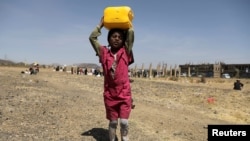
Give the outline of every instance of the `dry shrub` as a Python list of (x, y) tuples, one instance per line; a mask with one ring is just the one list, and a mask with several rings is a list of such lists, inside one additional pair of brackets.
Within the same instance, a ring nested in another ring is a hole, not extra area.
[[(239, 112), (236, 112), (232, 114), (235, 118), (240, 119), (244, 119), (245, 116), (243, 115)], [(245, 120), (246, 120), (246, 119), (245, 118)]]
[(201, 77), (201, 81), (200, 79), (201, 83), (206, 83), (206, 78), (205, 77)]
[(170, 77), (169, 80), (176, 81), (178, 81), (178, 77)]
[(220, 79), (216, 82), (221, 83), (225, 83), (225, 80), (224, 79)]
[(249, 84), (250, 82), (248, 81), (247, 80), (246, 84)]
[(190, 77), (189, 76), (189, 81), (190, 83), (194, 83), (194, 79)]

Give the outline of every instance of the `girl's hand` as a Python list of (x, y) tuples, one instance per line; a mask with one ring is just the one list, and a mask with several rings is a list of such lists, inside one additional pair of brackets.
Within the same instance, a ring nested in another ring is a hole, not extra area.
[(99, 24), (99, 25), (101, 29), (104, 25), (104, 17), (102, 17)]

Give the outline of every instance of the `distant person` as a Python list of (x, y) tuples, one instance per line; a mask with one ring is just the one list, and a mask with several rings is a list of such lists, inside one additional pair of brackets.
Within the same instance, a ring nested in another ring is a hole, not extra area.
[(36, 70), (32, 67), (29, 68), (30, 74), (30, 75), (34, 75), (37, 74)]
[(106, 112), (106, 117), (109, 121), (109, 133), (110, 141), (115, 141), (116, 137), (116, 131), (118, 123), (118, 118), (120, 125), (121, 141), (128, 141), (128, 120), (131, 112), (132, 106), (132, 96), (130, 82), (128, 74), (128, 67), (133, 61), (133, 57), (132, 48), (134, 40), (134, 32), (132, 28), (127, 30), (117, 29), (113, 29), (109, 30), (107, 38), (109, 46), (103, 46), (99, 44), (98, 40), (98, 36), (100, 36), (102, 27), (104, 26), (103, 17), (102, 17), (100, 22), (98, 26), (93, 30), (89, 38), (91, 44), (96, 53), (99, 58), (99, 62), (102, 64), (104, 79), (104, 93), (103, 93)]
[(60, 69), (60, 67), (58, 65), (56, 68), (56, 71), (59, 71)]
[(74, 70), (72, 66), (71, 69), (71, 74), (74, 74)]
[(87, 68), (85, 68), (84, 73), (86, 76), (88, 73), (88, 72)]
[(76, 72), (77, 76), (79, 72), (79, 68), (77, 67), (76, 67)]
[(236, 82), (234, 82), (234, 89), (237, 90), (241, 90), (243, 88), (244, 84), (239, 81), (241, 80), (236, 80)]
[(39, 71), (39, 64), (35, 63), (29, 68), (29, 71), (32, 76), (33, 75), (37, 74)]
[(35, 73), (38, 73), (39, 71), (39, 64), (38, 63), (34, 63), (33, 65), (33, 69)]

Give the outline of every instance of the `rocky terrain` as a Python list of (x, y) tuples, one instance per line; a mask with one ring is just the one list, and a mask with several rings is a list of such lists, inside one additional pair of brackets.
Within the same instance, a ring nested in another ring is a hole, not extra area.
[[(64, 72), (57, 72), (50, 69), (41, 69), (37, 75), (31, 75), (20, 72), (27, 68), (19, 67), (0, 67), (0, 141), (108, 141), (108, 122), (105, 118), (105, 112), (102, 93), (103, 83), (103, 77), (100, 77), (72, 74)], [(130, 129), (129, 136), (131, 141), (203, 141), (207, 140), (207, 128), (208, 124), (250, 124), (250, 79), (245, 79), (241, 80), (244, 84), (244, 89), (240, 91), (232, 90), (235, 79), (220, 79), (207, 78), (205, 83), (200, 83), (198, 78), (178, 78), (178, 81), (173, 81), (168, 78), (155, 78), (151, 79), (133, 78), (132, 89), (135, 107), (132, 111), (129, 121)], [(117, 133), (119, 138), (119, 129)]]

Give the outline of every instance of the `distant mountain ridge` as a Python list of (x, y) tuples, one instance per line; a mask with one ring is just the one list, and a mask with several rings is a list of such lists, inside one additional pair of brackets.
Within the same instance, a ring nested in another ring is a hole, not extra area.
[(101, 68), (99, 65), (92, 63), (78, 63), (80, 64), (75, 64), (76, 66), (86, 68), (98, 68), (96, 69)]
[(0, 65), (6, 65), (4, 66), (9, 65), (15, 65), (17, 63), (13, 62), (14, 61), (0, 59)]
[[(33, 64), (34, 63), (27, 64), (23, 62), (17, 62), (19, 63), (9, 60), (0, 59), (0, 66), (28, 66)], [(102, 67), (98, 65), (93, 63), (74, 63), (76, 64), (68, 65), (66, 66), (76, 66), (86, 68), (100, 68)], [(63, 66), (63, 65), (59, 63), (45, 64), (39, 64), (39, 62), (37, 62), (41, 67), (41, 65), (52, 66)]]

